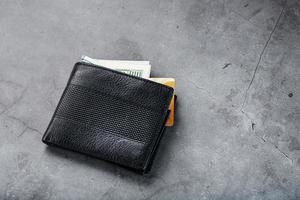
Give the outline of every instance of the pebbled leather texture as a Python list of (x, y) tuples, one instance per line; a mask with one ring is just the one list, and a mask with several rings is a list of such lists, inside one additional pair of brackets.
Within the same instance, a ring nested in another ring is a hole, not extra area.
[(42, 139), (44, 143), (83, 153), (95, 157), (116, 163), (133, 169), (139, 172), (144, 173), (149, 171), (157, 148), (161, 137), (164, 131), (164, 124), (168, 113), (168, 109), (173, 93), (173, 89), (164, 85), (140, 78), (125, 74), (105, 68), (83, 63), (76, 63), (70, 76), (69, 80), (48, 127)]

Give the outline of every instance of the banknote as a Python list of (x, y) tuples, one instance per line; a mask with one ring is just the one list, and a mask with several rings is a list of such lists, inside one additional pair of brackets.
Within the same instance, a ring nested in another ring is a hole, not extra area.
[(96, 65), (105, 67), (128, 74), (144, 78), (150, 78), (151, 66), (149, 61), (140, 61), (120, 60), (112, 60), (94, 59), (87, 56), (82, 56), (81, 59), (82, 62), (90, 63)]

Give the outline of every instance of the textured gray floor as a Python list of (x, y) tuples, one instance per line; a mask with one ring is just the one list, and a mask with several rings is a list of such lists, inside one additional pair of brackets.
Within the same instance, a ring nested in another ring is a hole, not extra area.
[[(0, 199), (180, 199), (300, 199), (300, 2), (296, 0), (258, 0), (180, 1), (176, 0), (160, 1), (89, 1), (82, 0), (40, 1), (36, 0), (22, 1), (0, 0), (0, 7)], [(47, 126), (74, 64), (82, 54), (105, 59), (141, 59), (150, 60), (153, 66), (153, 76), (176, 77), (177, 83), (178, 105), (176, 115), (176, 126), (166, 131), (151, 173), (144, 177), (108, 163), (59, 149), (50, 149), (41, 143), (41, 137)]]

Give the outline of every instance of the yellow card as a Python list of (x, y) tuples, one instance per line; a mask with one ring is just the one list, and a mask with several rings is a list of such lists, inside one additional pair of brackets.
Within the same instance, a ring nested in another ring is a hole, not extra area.
[[(175, 95), (175, 79), (173, 78), (149, 78), (149, 80), (163, 84), (173, 88), (174, 89), (174, 93)], [(169, 107), (170, 112), (166, 123), (167, 128), (168, 127), (170, 127), (174, 125), (174, 109), (175, 109), (174, 94), (173, 96)]]

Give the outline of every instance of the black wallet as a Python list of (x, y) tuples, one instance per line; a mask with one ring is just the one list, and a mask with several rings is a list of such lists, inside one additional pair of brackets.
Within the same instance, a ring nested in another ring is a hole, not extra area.
[(147, 173), (150, 169), (157, 148), (165, 127), (164, 125), (168, 115), (168, 109), (173, 93), (173, 88), (145, 79), (136, 77), (102, 67), (79, 62), (75, 64), (69, 80), (42, 140), (46, 144), (60, 147), (79, 152), (124, 166), (132, 169), (138, 172)]

